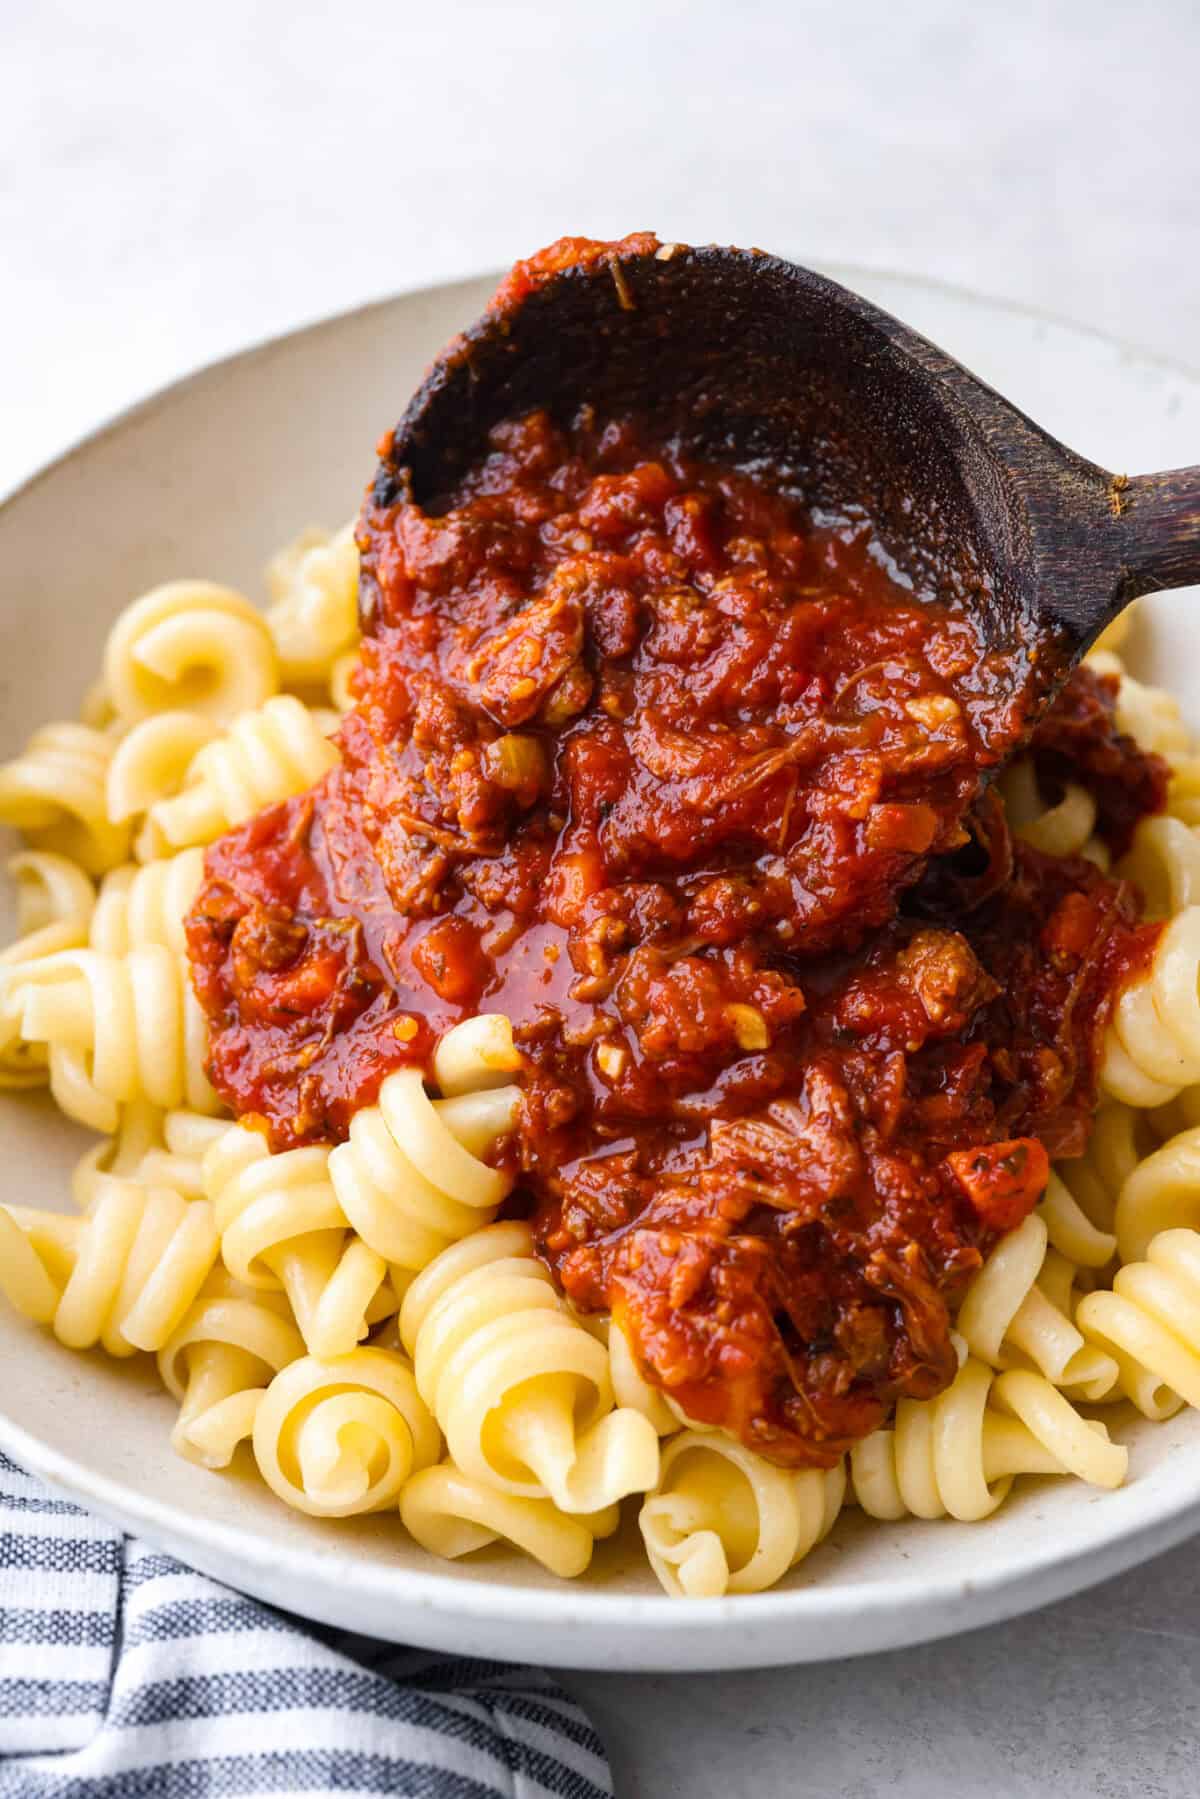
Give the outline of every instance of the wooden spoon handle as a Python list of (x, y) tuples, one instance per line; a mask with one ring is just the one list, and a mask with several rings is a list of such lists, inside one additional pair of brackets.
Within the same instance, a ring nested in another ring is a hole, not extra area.
[(1200, 582), (1200, 466), (1136, 477), (1123, 483), (1114, 479), (1111, 491), (1113, 509), (1117, 516), (1123, 540), (1123, 598), (1127, 601), (1147, 591), (1180, 587)]

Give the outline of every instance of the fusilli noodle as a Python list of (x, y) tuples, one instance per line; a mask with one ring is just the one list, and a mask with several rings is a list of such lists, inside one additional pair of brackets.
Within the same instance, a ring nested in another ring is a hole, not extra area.
[(58, 1104), (71, 1116), (105, 1133), (116, 1131), (119, 1105), (142, 1098), (163, 1109), (185, 1104), (195, 1111), (214, 1111), (217, 1102), (203, 1070), (207, 1044), (205, 1019), (191, 988), (187, 964), (163, 944), (147, 943), (120, 957), (93, 950), (70, 951), (0, 971), (2, 1002), (18, 1010), (22, 1038), (48, 1047), (51, 1089)]
[(246, 1125), (233, 1125), (206, 1151), (203, 1163), (204, 1187), (215, 1208), (223, 1259), (232, 1276), (247, 1288), (283, 1288), (309, 1352), (333, 1358), (350, 1352), (366, 1336), (369, 1326), (395, 1310), (396, 1302), (387, 1283), (388, 1268), (382, 1257), (350, 1232), (329, 1177), (329, 1149), (313, 1147), (272, 1154), (264, 1136)]
[(320, 1517), (340, 1517), (394, 1507), (409, 1475), (435, 1461), (442, 1447), (438, 1429), (419, 1394), (410, 1367), (398, 1353), (362, 1347), (347, 1354), (324, 1360), (309, 1355), (278, 1372), (257, 1408), (253, 1433), (254, 1453), (264, 1480), (292, 1508)]
[(1111, 1443), (1103, 1425), (1080, 1417), (1068, 1400), (1041, 1376), (1024, 1370), (997, 1375), (982, 1362), (968, 1357), (951, 1386), (934, 1401), (900, 1401), (893, 1426), (876, 1432), (852, 1448), (850, 1462), (854, 1496), (863, 1510), (880, 1519), (896, 1519), (909, 1514), (928, 1519), (949, 1515), (965, 1523), (985, 1518), (1005, 1500), (1017, 1474), (1072, 1474), (1093, 1484), (1116, 1488), (1124, 1478), (1128, 1456), (1123, 1446)]
[(111, 738), (80, 723), (54, 723), (35, 732), (20, 756), (0, 766), (0, 822), (19, 830), (33, 847), (58, 854), (78, 864), (88, 874), (97, 877), (126, 859), (129, 847), (129, 827), (109, 817), (106, 799), (107, 774), (114, 747)]
[(181, 792), (151, 805), (138, 847), (143, 859), (195, 844), (206, 844), (266, 806), (300, 793), (320, 780), (337, 762), (337, 750), (324, 731), (335, 721), (312, 711), (293, 695), (275, 695), (257, 711), (240, 714), (225, 733), (200, 747), (190, 762)]
[(179, 1454), (215, 1471), (228, 1466), (239, 1443), (251, 1437), (259, 1404), (273, 1375), (303, 1357), (306, 1350), (281, 1294), (246, 1291), (218, 1269), (158, 1355), (160, 1377), (181, 1408), (170, 1441)]
[(1200, 1232), (1177, 1227), (1161, 1231), (1148, 1243), (1144, 1260), (1127, 1262), (1115, 1274), (1112, 1290), (1089, 1293), (1080, 1300), (1076, 1320), (1089, 1339), (1104, 1346), (1118, 1361), (1123, 1391), (1146, 1416), (1162, 1420), (1184, 1404), (1200, 1408)]
[(645, 1491), (655, 1483), (659, 1457), (657, 1432), (644, 1415), (626, 1408), (615, 1409), (607, 1353), (571, 1315), (533, 1249), (531, 1232), (521, 1223), (490, 1225), (444, 1251), (410, 1285), (400, 1312), (401, 1337), (414, 1363), (419, 1388), (444, 1431), (451, 1458), (465, 1474), (519, 1497), (549, 1497), (567, 1513), (596, 1512), (633, 1491)]
[(17, 1309), (39, 1322), (49, 1323), (62, 1344), (81, 1350), (99, 1343), (112, 1356), (162, 1348), (197, 1296), (217, 1260), (218, 1241), (211, 1207), (200, 1201), (188, 1201), (167, 1188), (145, 1188), (107, 1175), (91, 1214), (83, 1219), (0, 1207), (0, 1283)]
[(1103, 1087), (1112, 1097), (1139, 1108), (1158, 1107), (1175, 1097), (1182, 1088), (1200, 1080), (1200, 906), (1190, 906), (1170, 920), (1156, 946), (1149, 971), (1125, 987), (1117, 999), (1106, 1039), (1102, 1076)]
[(399, 1500), (402, 1520), (412, 1537), (432, 1554), (455, 1560), (501, 1540), (511, 1543), (562, 1579), (583, 1574), (591, 1562), (595, 1540), (611, 1535), (620, 1523), (617, 1505), (587, 1516), (565, 1514), (548, 1499), (517, 1496), (465, 1475), (449, 1461), (418, 1471), (405, 1483)]
[(1039, 1283), (1046, 1260), (1047, 1232), (1045, 1220), (1034, 1213), (996, 1244), (965, 1297), (958, 1314), (957, 1329), (972, 1354), (995, 1368), (1034, 1366), (1054, 1385), (1067, 1388), (1080, 1397), (1095, 1401), (1108, 1395), (1116, 1385), (1118, 1371), (1114, 1361), (1090, 1344)]
[(828, 1534), (840, 1512), (847, 1485), (843, 1461), (831, 1470), (790, 1471), (771, 1464), (740, 1443), (719, 1433), (687, 1428), (663, 1447), (659, 1480), (640, 1508), (639, 1524), (649, 1560), (666, 1592), (679, 1597), (699, 1598), (760, 1591), (775, 1584)]
[(118, 718), (127, 724), (170, 709), (199, 712), (224, 722), (259, 706), (279, 689), (278, 666), (267, 621), (251, 603), (235, 591), (207, 581), (170, 581), (125, 607), (111, 630), (104, 653), (105, 690)]
[(273, 602), (266, 616), (286, 681), (297, 684), (329, 683), (335, 663), (355, 645), (358, 635), (358, 590), (359, 560), (353, 520), (333, 535), (311, 527), (274, 558), (267, 568), (267, 583)]
[(343, 1212), (363, 1242), (389, 1263), (414, 1272), (423, 1268), (447, 1246), (490, 1221), (512, 1182), (481, 1159), (511, 1123), (518, 1096), (516, 1087), (487, 1088), (434, 1102), (427, 1096), (419, 1070), (405, 1068), (390, 1075), (382, 1084), (377, 1104), (354, 1115), (348, 1141), (332, 1150), (328, 1170)]

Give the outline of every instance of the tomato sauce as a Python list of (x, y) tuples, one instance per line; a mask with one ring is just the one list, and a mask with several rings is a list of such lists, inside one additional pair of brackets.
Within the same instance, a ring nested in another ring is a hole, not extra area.
[[(638, 425), (585, 412), (565, 429), (538, 413), (501, 425), (476, 469), (436, 505), (366, 503), (361, 521), (363, 658), (338, 768), (315, 791), (267, 811), (208, 850), (206, 884), (188, 924), (196, 987), (211, 1023), (211, 1078), (236, 1112), (261, 1117), (277, 1146), (339, 1139), (393, 1067), (426, 1062), (441, 1032), (480, 1009), (508, 1014), (525, 1059), (521, 1118), (503, 1152), (521, 1176), (516, 1193), (564, 1290), (581, 1309), (612, 1309), (646, 1373), (698, 1420), (725, 1427), (785, 1466), (825, 1465), (885, 1419), (899, 1396), (932, 1397), (953, 1377), (952, 1311), (990, 1244), (1023, 1218), (1044, 1190), (1049, 1157), (1081, 1153), (1095, 1101), (1098, 1047), (1113, 992), (1152, 951), (1133, 893), (1086, 860), (1051, 858), (1012, 841), (986, 776), (1028, 732), (1027, 701), (963, 612), (905, 588), (864, 520), (811, 519), (765, 475), (703, 465)], [(1140, 814), (1163, 804), (1165, 770), (1114, 729), (1112, 684), (1080, 670), (1033, 741), (1044, 781), (1080, 780), (1097, 796), (1100, 829), (1119, 850)]]

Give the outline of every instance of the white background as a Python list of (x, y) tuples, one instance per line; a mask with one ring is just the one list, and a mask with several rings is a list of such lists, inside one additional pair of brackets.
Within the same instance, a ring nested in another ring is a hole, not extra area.
[[(565, 231), (607, 236), (649, 226), (665, 237), (757, 243), (814, 262), (848, 261), (922, 272), (1076, 317), (1186, 361), (1200, 362), (1197, 111), (1200, 106), (1200, 4), (1193, 0), (1141, 4), (862, 0), (820, 6), (779, 0), (509, 0), (322, 6), (277, 0), (0, 2), (0, 491), (139, 394), (248, 341), (395, 289), (504, 263)], [(876, 1799), (1194, 1795), (1200, 1788), (1200, 1553), (1187, 1547), (1140, 1573), (1039, 1616), (953, 1643), (836, 1667), (722, 1679), (578, 1678), (611, 1741), (622, 1793), (656, 1799), (817, 1794)]]
[(856, 261), (931, 274), (1066, 313), (1185, 357), (1197, 335), (1196, 227), (1200, 7), (1195, 0), (1054, 4), (1049, 0), (854, 0), (816, 5), (794, 0), (384, 0), (315, 6), (302, 0), (0, 0), (0, 491), (95, 421), (196, 363), (334, 309), (428, 280), (500, 265), (566, 231), (605, 236), (651, 226), (664, 237), (756, 243), (813, 261)]

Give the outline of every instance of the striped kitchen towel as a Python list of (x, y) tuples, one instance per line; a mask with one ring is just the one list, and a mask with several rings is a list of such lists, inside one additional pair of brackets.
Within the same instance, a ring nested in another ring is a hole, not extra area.
[(242, 1795), (410, 1796), (414, 1799), (612, 1799), (604, 1748), (584, 1714), (544, 1672), (402, 1649), (310, 1625), (239, 1594), (120, 1534), (50, 1492), (0, 1454), (0, 1799), (241, 1799)]

